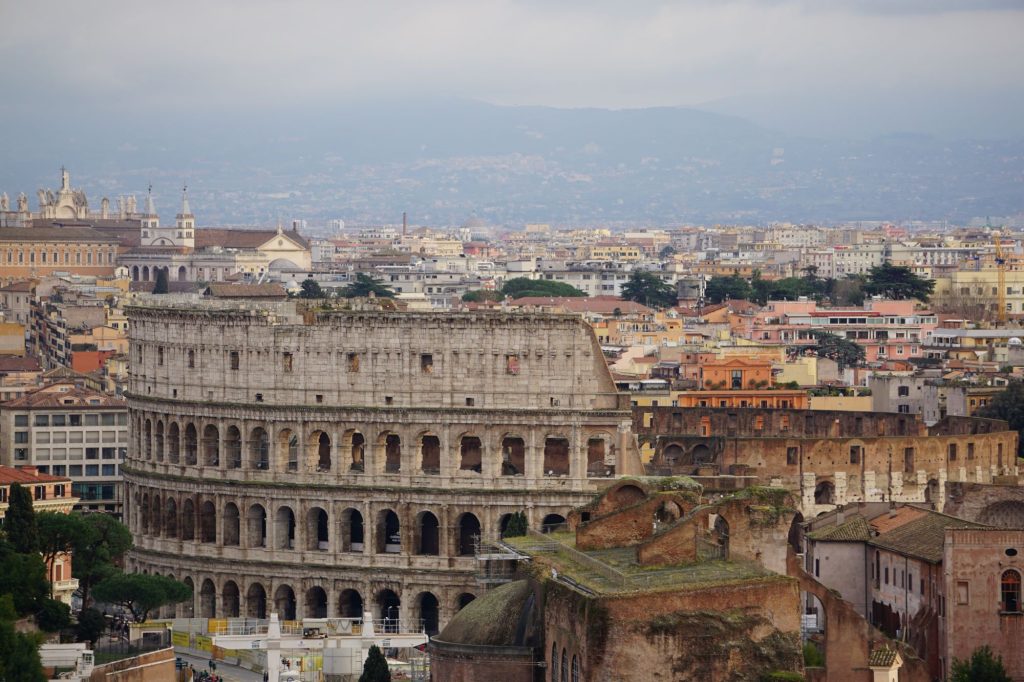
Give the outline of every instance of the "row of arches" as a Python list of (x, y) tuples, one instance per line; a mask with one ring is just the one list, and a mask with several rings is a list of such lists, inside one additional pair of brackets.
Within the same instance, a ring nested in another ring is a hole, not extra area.
[[(303, 435), (293, 428), (281, 428), (274, 437), (261, 425), (244, 432), (237, 425), (228, 425), (223, 431), (215, 424), (200, 425), (149, 417), (139, 420), (137, 451), (143, 460), (195, 466), (199, 465), (232, 469), (271, 470), (289, 472), (365, 472), (367, 455), (372, 455), (378, 473), (403, 473), (403, 437), (391, 431), (381, 431), (369, 444), (364, 434), (354, 428), (341, 432), (336, 444), (328, 431), (317, 429)], [(530, 465), (526, 438), (507, 433), (499, 442), (500, 462), (488, 460), (486, 442), (481, 437), (468, 433), (458, 437), (452, 451), (451, 465), (459, 471), (483, 473), (489, 463), (497, 476), (526, 476)], [(536, 466), (543, 476), (568, 476), (573, 468), (570, 439), (558, 434), (545, 436)], [(614, 474), (615, 447), (609, 434), (594, 434), (587, 439), (584, 465), (588, 476), (602, 477)], [(437, 433), (425, 429), (415, 437), (413, 467), (418, 474), (439, 475), (442, 469), (442, 440)]]
[[(142, 266), (134, 265), (131, 269), (131, 273), (132, 281), (156, 281), (161, 270), (167, 274), (169, 280), (171, 279), (169, 266), (155, 266), (151, 268), (147, 265)], [(177, 281), (187, 281), (187, 267), (181, 266), (176, 269)]]
[[(455, 515), (451, 529), (443, 528), (438, 515), (429, 510), (420, 510), (412, 516), (411, 532), (403, 533), (401, 517), (394, 509), (385, 508), (376, 512), (371, 529), (367, 529), (362, 511), (353, 507), (345, 508), (333, 524), (329, 512), (322, 506), (310, 506), (301, 518), (288, 504), (278, 505), (270, 514), (262, 503), (254, 503), (242, 508), (234, 502), (225, 503), (219, 519), (215, 504), (209, 500), (198, 501), (189, 496), (179, 500), (175, 496), (146, 491), (136, 495), (137, 507), (140, 511), (137, 530), (144, 536), (173, 539), (251, 548), (389, 554), (401, 553), (428, 556), (472, 556), (475, 552), (475, 544), (482, 532), (481, 520), (472, 511)], [(542, 527), (548, 528), (564, 524), (565, 518), (558, 514), (549, 514), (543, 518)], [(504, 533), (512, 514), (506, 514), (498, 519), (497, 533)]]

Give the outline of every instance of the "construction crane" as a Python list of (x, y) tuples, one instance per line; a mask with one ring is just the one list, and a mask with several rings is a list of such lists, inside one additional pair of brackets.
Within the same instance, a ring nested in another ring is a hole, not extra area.
[(994, 231), (993, 235), (995, 250), (995, 262), (997, 270), (997, 319), (1000, 324), (1006, 323), (1007, 319), (1006, 302), (1006, 262), (1003, 254), (1001, 242), (1001, 235), (999, 231)]

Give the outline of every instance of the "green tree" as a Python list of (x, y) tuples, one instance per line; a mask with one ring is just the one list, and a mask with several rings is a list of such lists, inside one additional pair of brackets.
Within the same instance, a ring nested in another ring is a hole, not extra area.
[(816, 340), (816, 344), (810, 348), (817, 356), (834, 360), (837, 364), (841, 372), (847, 367), (856, 367), (864, 362), (866, 355), (863, 347), (852, 341), (828, 332), (812, 331), (812, 334)]
[(527, 297), (586, 297), (586, 293), (566, 283), (543, 279), (536, 280), (520, 277), (511, 279), (505, 282), (501, 290), (502, 294), (511, 299)]
[(152, 294), (167, 294), (169, 291), (169, 278), (167, 268), (156, 268), (156, 276), (154, 288)]
[(23, 553), (17, 552), (11, 542), (0, 537), (0, 594), (12, 596), (14, 609), (22, 616), (36, 613), (49, 593), (50, 587), (42, 557), (36, 552)]
[(506, 297), (499, 291), (478, 289), (468, 291), (462, 295), (462, 301), (467, 302), (482, 302), (489, 301), (500, 302)]
[(391, 682), (391, 674), (386, 659), (381, 651), (376, 645), (372, 645), (369, 650), (367, 658), (364, 664), (363, 671), (358, 682)]
[[(49, 512), (42, 512), (37, 515), (36, 520), (38, 531), (38, 548), (47, 566), (51, 566), (58, 555), (72, 552), (76, 540), (84, 531), (84, 526), (80, 515)], [(50, 593), (52, 597), (52, 583)]]
[(909, 267), (895, 266), (886, 261), (879, 266), (872, 267), (869, 271), (866, 283), (863, 288), (866, 294), (872, 296), (878, 295), (890, 300), (917, 299), (923, 302), (927, 302), (935, 287), (935, 281), (916, 276)]
[(308, 278), (301, 283), (301, 290), (297, 297), (307, 299), (318, 299), (325, 298), (325, 294), (317, 281), (311, 278)]
[(104, 579), (93, 588), (93, 596), (102, 602), (121, 605), (130, 610), (137, 622), (145, 621), (151, 611), (166, 605), (184, 601), (192, 596), (192, 590), (185, 584), (166, 576), (143, 574), (134, 574), (114, 573)]
[(115, 564), (132, 545), (132, 537), (127, 527), (109, 514), (90, 514), (82, 517), (83, 531), (75, 540), (73, 547), (73, 576), (79, 579), (83, 608), (90, 604), (90, 593), (93, 586), (117, 571)]
[(1006, 388), (992, 397), (987, 404), (976, 412), (976, 416), (1006, 421), (1011, 429), (1017, 430), (1021, 435), (1018, 442), (1018, 456), (1024, 456), (1024, 381), (1013, 380), (1008, 383)]
[(101, 612), (97, 609), (89, 607), (82, 609), (77, 618), (78, 622), (76, 630), (76, 639), (80, 642), (84, 642), (93, 643), (99, 640), (106, 628), (106, 620)]
[(635, 302), (649, 307), (664, 308), (675, 306), (679, 300), (675, 287), (669, 284), (655, 274), (647, 271), (633, 271), (630, 278), (622, 287), (622, 299)]
[(4, 682), (43, 682), (47, 679), (43, 672), (38, 650), (41, 639), (37, 634), (17, 632), (13, 623), (17, 618), (17, 613), (13, 604), (12, 594), (0, 595), (0, 679)]
[(28, 489), (15, 482), (10, 488), (9, 497), (9, 505), (3, 523), (3, 530), (14, 551), (21, 553), (30, 553), (38, 550), (37, 539), (38, 535), (31, 493)]
[(503, 535), (505, 537), (518, 537), (527, 535), (528, 529), (528, 521), (525, 513), (521, 511), (513, 513), (510, 517)]
[(70, 607), (61, 601), (50, 598), (47, 598), (42, 601), (41, 609), (37, 612), (35, 617), (36, 623), (41, 630), (49, 632), (56, 632), (61, 630), (69, 625), (71, 621), (70, 614)]
[(378, 297), (391, 298), (395, 297), (395, 292), (378, 280), (368, 275), (361, 273), (357, 273), (355, 280), (341, 290), (340, 295), (345, 298), (368, 297), (371, 293)]
[(828, 295), (833, 305), (840, 306), (854, 305), (859, 306), (863, 304), (865, 297), (864, 287), (867, 279), (862, 275), (848, 275), (845, 279), (829, 280), (831, 284)]
[(1004, 667), (1001, 656), (995, 655), (987, 644), (974, 650), (969, 660), (964, 661), (954, 658), (951, 669), (951, 682), (1012, 682)]
[(715, 276), (709, 279), (705, 288), (705, 299), (712, 303), (720, 303), (727, 300), (752, 300), (753, 292), (751, 284), (735, 273), (728, 276)]
[(661, 249), (658, 256), (662, 259), (666, 259), (676, 254), (677, 250), (671, 245), (667, 245)]

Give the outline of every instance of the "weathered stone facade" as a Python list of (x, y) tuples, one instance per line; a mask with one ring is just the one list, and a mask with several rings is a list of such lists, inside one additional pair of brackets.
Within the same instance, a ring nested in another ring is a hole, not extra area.
[(796, 495), (802, 512), (808, 517), (846, 503), (856, 501), (930, 502), (942, 509), (947, 481), (992, 482), (995, 477), (1017, 474), (1017, 434), (1003, 421), (964, 417), (947, 417), (929, 428), (915, 415), (836, 412), (832, 411), (655, 407), (634, 407), (634, 427), (641, 441), (654, 447), (654, 457), (646, 469), (651, 475), (691, 474), (709, 490), (724, 484), (721, 475), (753, 476), (761, 484), (785, 487)]
[(128, 523), (134, 535), (133, 569), (171, 575), (194, 585), (195, 601), (178, 608), (181, 615), (262, 617), (275, 609), (285, 618), (361, 615), (365, 608), (379, 617), (420, 618), (434, 632), (479, 591), (474, 579), (474, 536), (497, 534), (512, 512), (525, 510), (532, 527), (558, 522), (617, 474), (640, 472), (627, 398), (617, 393), (591, 329), (575, 315), (429, 314), (381, 310), (301, 310), (295, 303), (211, 302), (164, 303), (157, 297), (129, 308), (132, 377), (128, 396), (133, 434), (125, 474)]

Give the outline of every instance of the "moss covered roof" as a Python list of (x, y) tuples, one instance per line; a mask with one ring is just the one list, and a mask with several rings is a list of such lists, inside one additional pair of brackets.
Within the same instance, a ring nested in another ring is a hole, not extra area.
[(457, 613), (437, 638), (444, 642), (484, 646), (524, 646), (523, 638), (526, 632), (517, 632), (523, 610), (532, 606), (528, 603), (532, 594), (532, 589), (529, 581), (524, 579), (501, 585), (470, 603)]

